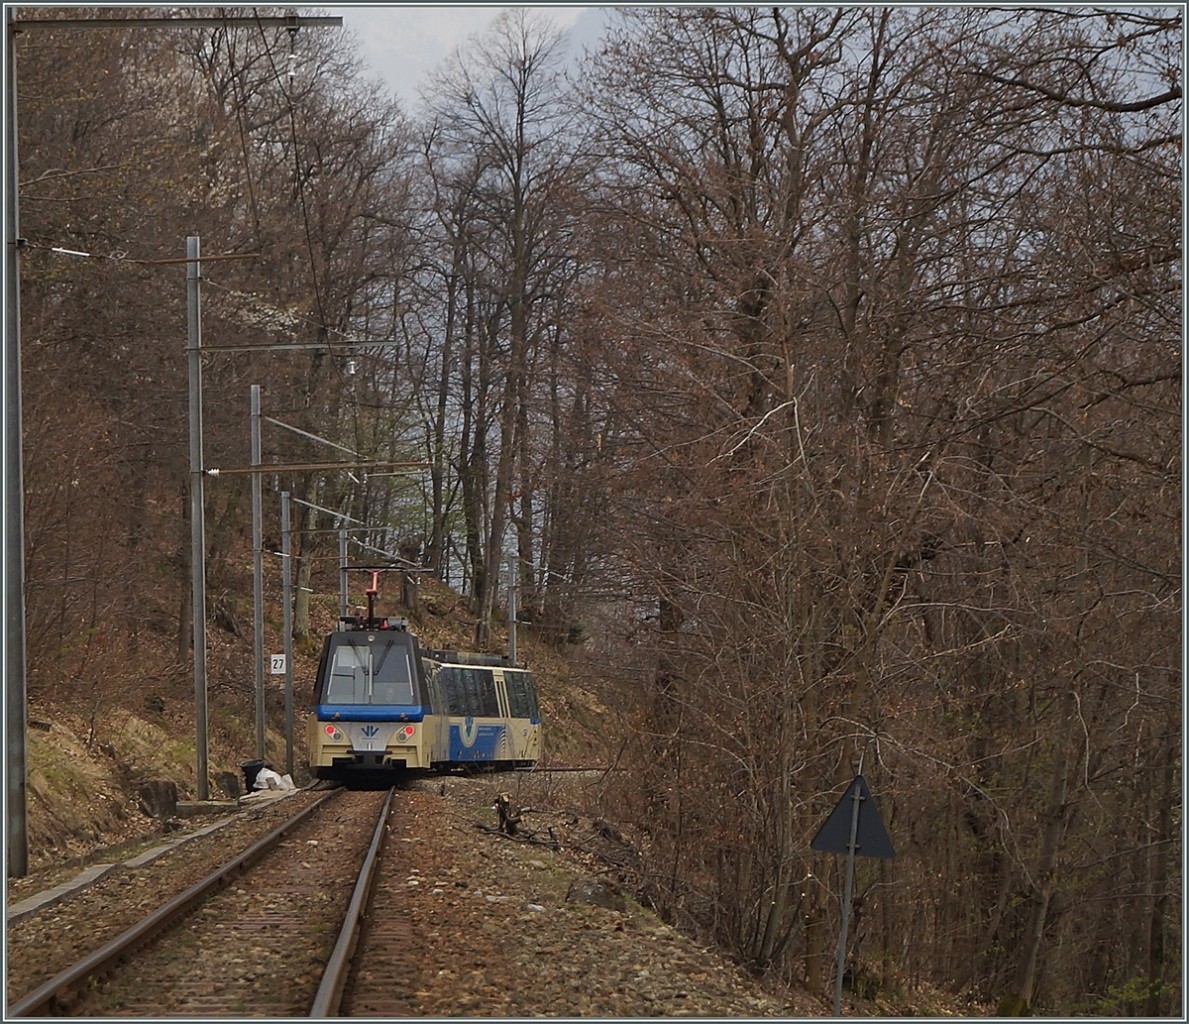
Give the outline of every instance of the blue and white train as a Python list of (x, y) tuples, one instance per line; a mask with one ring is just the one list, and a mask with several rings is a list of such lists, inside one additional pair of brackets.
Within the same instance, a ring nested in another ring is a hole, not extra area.
[(314, 689), (314, 710), (307, 723), (308, 765), (314, 777), (347, 781), (397, 770), (507, 769), (532, 766), (539, 759), (542, 723), (532, 673), (499, 656), (421, 648), (404, 619), (372, 616), (370, 594), (368, 617), (345, 617), (325, 640)]

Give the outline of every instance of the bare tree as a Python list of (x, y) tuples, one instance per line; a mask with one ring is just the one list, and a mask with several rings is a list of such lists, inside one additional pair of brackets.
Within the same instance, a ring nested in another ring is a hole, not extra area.
[[(1022, 85), (1028, 60), (1071, 52), (1064, 19), (1037, 14), (674, 10), (629, 16), (643, 28), (612, 39), (589, 98), (622, 170), (624, 227), (654, 282), (647, 314), (619, 291), (608, 324), (622, 339), (647, 338), (660, 355), (633, 375), (655, 410), (638, 427), (649, 450), (632, 480), (640, 541), (623, 552), (662, 606), (680, 609), (657, 634), (656, 716), (644, 723), (665, 798), (646, 812), (700, 842), (653, 845), (671, 858), (663, 906), (677, 915), (724, 878), (749, 879), (751, 900), (702, 898), (694, 918), (704, 925), (733, 901), (767, 922), (733, 929), (732, 942), (758, 959), (800, 945), (810, 985), (820, 987), (827, 949), (825, 890), (793, 881), (827, 876), (801, 845), (861, 756), (874, 757), (902, 828), (924, 827), (905, 801), (940, 764), (973, 833), (950, 847), (950, 871), (983, 870), (990, 909), (953, 903), (929, 927), (931, 968), (941, 972), (956, 929), (971, 933), (974, 958), (1003, 949), (988, 987), (1033, 1003), (1050, 928), (1069, 921), (1065, 865), (1080, 817), (1091, 751), (1110, 747), (1109, 734), (1094, 738), (1082, 664), (1103, 664), (1090, 639), (1103, 592), (1141, 592), (1149, 609), (1170, 598), (1161, 579), (1103, 582), (1124, 566), (1094, 541), (1105, 457), (1116, 474), (1132, 459), (1127, 445), (1103, 440), (1123, 426), (1107, 397), (1172, 386), (1176, 363), (1135, 372), (1135, 354), (1103, 345), (1124, 321), (1160, 353), (1179, 293), (1166, 268), (1179, 249), (1161, 226), (1142, 257), (1118, 235), (1088, 259), (1107, 222), (1134, 239), (1151, 228), (1111, 198), (1115, 218), (1092, 219), (1094, 184), (1120, 175), (1164, 197), (1147, 208), (1176, 210), (1169, 175), (1145, 165), (1171, 132), (1110, 121), (1125, 114), (1148, 118), (1177, 99), (1169, 89), (1129, 111), (1099, 100), (1071, 104)], [(926, 880), (908, 867), (889, 873), (881, 899), (882, 964), (891, 969), (897, 917)], [(752, 842), (731, 842), (742, 793), (760, 809)], [(715, 788), (735, 759), (749, 765), (747, 787)], [(970, 728), (970, 742), (921, 742), (921, 735), (952, 736), (950, 714)], [(1138, 52), (1164, 27), (1159, 17), (1127, 37)], [(768, 746), (735, 744), (755, 724)], [(1129, 283), (1101, 274), (1112, 261)], [(753, 850), (778, 852), (761, 869)], [(1172, 464), (1152, 459), (1153, 482)], [(793, 943), (792, 907), (804, 923)]]
[[(530, 463), (532, 443), (530, 371), (548, 327), (546, 302), (564, 287), (564, 267), (573, 256), (567, 247), (566, 210), (559, 197), (575, 174), (575, 159), (567, 137), (567, 115), (560, 103), (557, 32), (524, 10), (500, 17), (488, 36), (478, 39), (465, 59), (457, 53), (433, 85), (438, 95), (432, 106), (434, 144), (475, 170), (468, 198), (484, 230), (471, 238), (483, 247), (480, 267), (486, 276), (475, 283), (497, 303), (477, 338), (485, 365), (499, 364), (498, 390), (490, 396), (494, 430), (486, 436), (484, 458), (469, 463), (484, 479), (464, 481), (472, 496), (469, 509), (482, 494), (482, 561), (474, 559), (473, 597), (478, 619), (476, 643), (487, 645), (509, 526), (517, 525), (518, 561), (533, 564), (535, 497)], [(478, 532), (477, 514), (467, 515), (472, 537)]]

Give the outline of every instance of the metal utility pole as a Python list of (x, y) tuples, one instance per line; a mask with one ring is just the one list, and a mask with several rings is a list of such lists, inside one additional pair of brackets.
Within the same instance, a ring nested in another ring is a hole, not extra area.
[(292, 659), (292, 604), (290, 538), (290, 498), (288, 492), (281, 492), (281, 521), (283, 573), (283, 622), (285, 669), (285, 697), (287, 770), (291, 777), (294, 769), (293, 745), (294, 715)]
[[(262, 484), (260, 471), (251, 473), (252, 489), (254, 592), (254, 638), (256, 713), (256, 757), (262, 761), (265, 757), (265, 689), (263, 635), (263, 595)], [(251, 452), (251, 466), (258, 471), (261, 461), (261, 446), (260, 385), (252, 385), (250, 390)]]
[(833, 1016), (838, 1017), (841, 1013), (841, 1000), (844, 977), (850, 912), (852, 899), (859, 819), (863, 798), (859, 785), (854, 785), (851, 796), (851, 819), (846, 857), (844, 891), (841, 912), (840, 934), (836, 962), (836, 974), (833, 1007)]
[(200, 283), (201, 279), (200, 242), (198, 236), (189, 236), (186, 245), (187, 264), (188, 376), (190, 476), (192, 622), (196, 725), (196, 771), (197, 799), (209, 799), (206, 655), (205, 535), (204, 506)]
[(348, 590), (346, 569), (348, 564), (348, 538), (346, 528), (340, 528), (338, 533), (339, 543), (339, 611), (340, 621), (347, 615), (348, 607)]
[(833, 1008), (834, 1017), (840, 1016), (853, 888), (856, 856), (895, 859), (895, 851), (864, 777), (860, 774), (855, 776), (845, 793), (811, 842), (810, 849), (820, 851), (846, 854), (844, 892), (842, 901)]
[(6, 270), (4, 292), (5, 324), (4, 397), (4, 496), (3, 505), (5, 582), (4, 591), (5, 664), (5, 753), (8, 874), (17, 878), (28, 874), (28, 845), (26, 795), (26, 694), (21, 386), (20, 381), (20, 353), (18, 176), (16, 109), (16, 81), (13, 9), (6, 11), (5, 87), (6, 163)]

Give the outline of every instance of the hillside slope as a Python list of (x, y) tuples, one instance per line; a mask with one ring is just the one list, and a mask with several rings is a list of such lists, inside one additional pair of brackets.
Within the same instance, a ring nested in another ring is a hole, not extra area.
[[(191, 666), (170, 665), (166, 637), (141, 639), (142, 655), (131, 664), (166, 666), (158, 672), (107, 673), (99, 684), (78, 691), (61, 685), (47, 692), (31, 691), (28, 714), (26, 777), (31, 870), (84, 857), (93, 850), (159, 831), (162, 824), (141, 805), (140, 789), (158, 779), (175, 783), (180, 799), (194, 799), (197, 793), (195, 699)], [(251, 631), (234, 632), (213, 623), (208, 633), (207, 755), (210, 798), (232, 797), (242, 783), (241, 763), (255, 757), (255, 677)], [(535, 669), (545, 730), (544, 763), (602, 763), (606, 758), (599, 730), (604, 711), (589, 674), (575, 670), (576, 649), (560, 650), (538, 642), (528, 628), (519, 628), (517, 659)], [(468, 649), (474, 629), (462, 599), (441, 584), (427, 583), (417, 610), (386, 602), (376, 612), (409, 616), (412, 628), (427, 646)], [(294, 650), (294, 779), (299, 785), (309, 780), (304, 769), (304, 723), (319, 645)], [(283, 681), (266, 675), (266, 761), (282, 772), (287, 768)], [(338, 603), (323, 599), (314, 608), (315, 636), (333, 628)], [(266, 652), (284, 649), (276, 630), (266, 621)], [(250, 603), (230, 620), (251, 622)]]
[[(154, 674), (106, 677), (102, 685), (81, 693), (64, 690), (34, 696), (29, 707), (27, 776), (30, 875), (7, 881), (7, 903), (71, 878), (79, 866), (180, 826), (154, 817), (140, 795), (145, 784), (162, 780), (176, 784), (180, 799), (195, 798), (195, 725), (193, 684), (188, 665)], [(610, 709), (615, 683), (597, 663), (599, 654), (571, 644), (560, 648), (540, 642), (528, 628), (519, 629), (518, 660), (532, 667), (538, 681), (545, 735), (542, 764), (557, 766), (608, 766), (622, 746), (622, 710)], [(608, 774), (595, 771), (578, 776), (544, 772), (518, 776), (510, 783), (517, 801), (540, 809), (536, 822), (586, 837), (581, 841), (560, 844), (575, 866), (628, 892), (633, 889), (631, 823), (608, 821)], [(208, 761), (211, 798), (227, 798), (242, 785), (241, 763), (255, 756), (255, 709), (251, 637), (213, 628), (208, 642)], [(381, 614), (408, 614), (412, 627), (428, 646), (468, 648), (473, 626), (461, 598), (441, 586), (426, 585), (418, 609), (376, 608)], [(958, 1015), (964, 1010), (935, 992), (903, 999), (904, 1005), (848, 999), (848, 1015)], [(771, 1014), (770, 994), (808, 1017), (828, 1014), (828, 993), (770, 992), (762, 979), (754, 979), (754, 993), (738, 988), (739, 997), (754, 1013)], [(317, 651), (295, 651), (295, 782), (304, 784), (302, 737), (308, 686), (316, 668)], [(282, 771), (286, 762), (283, 688), (270, 679), (266, 689), (268, 762)], [(432, 792), (458, 799), (479, 818), (493, 784), (480, 778), (432, 782)], [(338, 607), (323, 601), (314, 612), (317, 630), (331, 629)], [(266, 652), (282, 648), (274, 633), (266, 639)]]

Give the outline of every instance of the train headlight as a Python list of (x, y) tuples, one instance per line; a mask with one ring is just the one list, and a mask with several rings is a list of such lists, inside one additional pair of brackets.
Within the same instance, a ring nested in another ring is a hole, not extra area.
[(327, 724), (324, 729), (325, 733), (330, 740), (336, 742), (341, 742), (344, 738), (342, 733), (334, 724)]
[(416, 732), (415, 726), (411, 725), (405, 725), (399, 734), (406, 740), (411, 740)]

